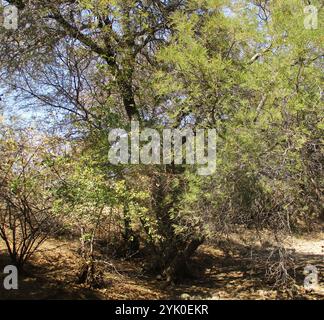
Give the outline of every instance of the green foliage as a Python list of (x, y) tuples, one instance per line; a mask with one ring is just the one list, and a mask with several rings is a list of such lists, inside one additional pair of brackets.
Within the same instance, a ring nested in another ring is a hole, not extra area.
[[(176, 117), (184, 111), (196, 120), (196, 126), (217, 128), (221, 138), (218, 145), (218, 171), (216, 176), (209, 181), (212, 195), (213, 214), (227, 215), (231, 223), (251, 223), (262, 228), (290, 228), (292, 224), (303, 219), (310, 221), (321, 214), (323, 209), (321, 203), (322, 181), (309, 176), (305, 151), (312, 144), (318, 161), (321, 153), (323, 132), (320, 128), (322, 106), (322, 29), (308, 30), (304, 27), (304, 7), (300, 1), (272, 2), (267, 9), (268, 19), (262, 20), (256, 13), (261, 9), (245, 0), (240, 2), (244, 10), (237, 10), (233, 1), (192, 2), (193, 13), (180, 12), (174, 15), (175, 32), (171, 43), (160, 51), (159, 60), (166, 65), (166, 71), (157, 72), (155, 87), (161, 95), (167, 95), (175, 107), (170, 109), (171, 116)], [(312, 164), (321, 176), (321, 168), (318, 162)], [(314, 184), (309, 193), (306, 189), (312, 179)], [(285, 221), (284, 226), (279, 225), (282, 215)], [(228, 221), (224, 220), (217, 228), (222, 228)], [(209, 187), (205, 184), (202, 189), (209, 191)], [(304, 205), (311, 202), (311, 207)], [(204, 15), (203, 10), (210, 13)]]
[[(51, 183), (44, 194), (54, 198), (53, 213), (65, 217), (67, 225), (81, 230), (81, 243), (93, 244), (102, 226), (115, 225), (108, 232), (118, 234), (129, 247), (140, 249), (139, 241), (155, 255), (159, 271), (168, 270), (170, 276), (181, 268), (205, 238), (214, 239), (217, 232), (228, 232), (239, 226), (256, 230), (271, 229), (277, 236), (299, 228), (302, 223), (311, 228), (323, 211), (323, 12), (320, 1), (313, 1), (318, 8), (319, 29), (305, 29), (304, 1), (192, 0), (182, 1), (82, 0), (77, 1), (21, 1), (21, 28), (15, 33), (1, 33), (1, 66), (6, 74), (6, 85), (28, 101), (31, 97), (36, 106), (49, 108), (53, 114), (59, 110), (59, 122), (64, 128), (60, 134), (71, 133), (69, 141), (61, 142), (68, 150), (64, 153), (39, 151), (41, 162), (36, 165), (49, 170)], [(131, 119), (139, 120), (141, 127), (164, 128), (216, 128), (219, 136), (218, 145), (217, 174), (203, 179), (197, 176), (193, 168), (186, 166), (110, 166), (107, 158), (109, 129), (118, 127), (129, 129)], [(15, 194), (36, 189), (43, 178), (35, 175), (23, 179), (15, 174), (8, 185), (8, 192)], [(4, 139), (8, 149), (19, 150), (16, 137), (10, 135)], [(22, 163), (28, 161), (25, 153), (21, 158)]]

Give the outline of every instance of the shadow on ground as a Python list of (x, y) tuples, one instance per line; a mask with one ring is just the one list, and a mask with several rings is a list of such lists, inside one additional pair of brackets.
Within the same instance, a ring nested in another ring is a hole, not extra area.
[(192, 261), (193, 278), (185, 280), (179, 284), (168, 286), (157, 278), (143, 273), (143, 262), (140, 258), (131, 261), (109, 260), (104, 275), (107, 286), (99, 290), (93, 290), (75, 284), (78, 257), (69, 242), (58, 246), (57, 240), (52, 240), (52, 243), (46, 245), (26, 267), (26, 272), (19, 277), (19, 291), (5, 291), (2, 285), (4, 276), (2, 273), (4, 266), (10, 264), (9, 258), (4, 252), (0, 252), (0, 299), (42, 299), (51, 300), (62, 299), (66, 300), (129, 299), (179, 299), (184, 296), (194, 299), (212, 299), (216, 300), (231, 299), (324, 299), (323, 296), (312, 293), (307, 293), (303, 288), (304, 277), (303, 272), (306, 265), (310, 264), (318, 267), (319, 273), (323, 275), (323, 256), (318, 255), (294, 253), (296, 286), (294, 290), (275, 290), (265, 276), (263, 261), (269, 256), (269, 247), (248, 247), (233, 241), (225, 246), (203, 245)]
[[(5, 276), (2, 272), (5, 266), (11, 264), (10, 260), (7, 254), (3, 250), (0, 254), (0, 300), (19, 300), (23, 299), (40, 300), (54, 300), (58, 299), (75, 300), (95, 300), (104, 298), (97, 292), (86, 288), (77, 287), (73, 285), (74, 279), (66, 271), (66, 266), (59, 263), (54, 263), (50, 266), (46, 265), (36, 265), (32, 263), (27, 264), (23, 273), (19, 274), (19, 290), (5, 290), (3, 286), (3, 281)], [(61, 279), (57, 276), (57, 275), (61, 275)]]

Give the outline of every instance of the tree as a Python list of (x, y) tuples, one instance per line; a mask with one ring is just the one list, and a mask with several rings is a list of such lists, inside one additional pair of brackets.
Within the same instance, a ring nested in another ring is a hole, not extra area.
[[(22, 62), (14, 65), (8, 61), (7, 83), (14, 79), (13, 88), (25, 96), (31, 97), (44, 106), (67, 111), (69, 118), (81, 120), (100, 131), (104, 131), (117, 119), (119, 126), (127, 127), (130, 120), (137, 119), (144, 125), (149, 120), (153, 125), (158, 115), (157, 101), (152, 88), (148, 84), (148, 78), (156, 70), (155, 52), (167, 41), (172, 30), (171, 14), (178, 10), (193, 10), (186, 7), (186, 1), (103, 1), (96, 4), (90, 1), (81, 1), (45, 2), (36, 1), (32, 3), (10, 1), (21, 9), (21, 27), (17, 33), (7, 34), (13, 41), (5, 43), (2, 48), (8, 58), (14, 51), (19, 53)], [(154, 210), (157, 214), (158, 221), (164, 221), (160, 228), (164, 232), (163, 236), (169, 244), (174, 242), (175, 234), (173, 226), (174, 222), (170, 217), (165, 220), (164, 216), (171, 216), (176, 202), (168, 202), (166, 209), (160, 208), (160, 204)], [(134, 232), (130, 228), (129, 214), (125, 213), (125, 232), (126, 240), (133, 244)], [(28, 10), (34, 10), (31, 26), (27, 28), (29, 19)], [(104, 103), (94, 99), (104, 91)], [(166, 265), (172, 261), (178, 252), (173, 247), (170, 261)], [(80, 93), (85, 83), (88, 89), (85, 96)], [(72, 81), (72, 86), (69, 81), (62, 80), (67, 73)], [(106, 79), (106, 83), (99, 83), (98, 77)], [(94, 72), (97, 79), (90, 77), (89, 72)], [(89, 101), (95, 104), (89, 106), (84, 103)], [(187, 247), (186, 240), (180, 249)], [(171, 173), (170, 179), (177, 173)], [(168, 257), (170, 253), (161, 255)], [(50, 54), (44, 56), (45, 51)], [(89, 135), (93, 135), (93, 128)], [(108, 121), (103, 122), (102, 117)], [(81, 61), (85, 56), (85, 62)]]
[[(158, 73), (156, 87), (160, 93), (168, 96), (174, 106), (174, 118), (181, 112), (191, 116), (196, 127), (216, 127), (219, 133), (218, 150), (218, 168), (216, 176), (208, 180), (203, 187), (205, 191), (200, 203), (204, 207), (209, 203), (215, 229), (222, 232), (229, 232), (238, 224), (260, 231), (267, 229), (273, 231), (280, 247), (281, 236), (299, 227), (302, 220), (318, 224), (318, 217), (323, 214), (321, 182), (312, 176), (316, 170), (316, 177), (322, 176), (323, 168), (319, 163), (323, 149), (321, 109), (321, 90), (323, 59), (320, 30), (309, 30), (304, 27), (304, 7), (302, 2), (296, 1), (281, 2), (277, 1), (242, 1), (240, 9), (231, 1), (226, 2), (226, 14), (222, 9), (223, 3), (216, 1), (199, 2), (199, 9), (193, 14), (179, 12), (174, 17), (175, 33), (170, 44), (159, 51), (159, 58), (165, 65), (165, 71)], [(280, 270), (280, 276), (285, 276), (285, 270)]]

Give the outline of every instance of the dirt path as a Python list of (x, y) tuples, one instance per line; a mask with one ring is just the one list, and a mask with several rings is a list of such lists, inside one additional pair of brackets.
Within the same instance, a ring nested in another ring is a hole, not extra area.
[(313, 255), (318, 255), (324, 257), (324, 234), (322, 234), (317, 237), (323, 236), (322, 237), (322, 239), (316, 239), (318, 238), (312, 239), (290, 238), (291, 243), (290, 248), (296, 250), (296, 252), (300, 254)]

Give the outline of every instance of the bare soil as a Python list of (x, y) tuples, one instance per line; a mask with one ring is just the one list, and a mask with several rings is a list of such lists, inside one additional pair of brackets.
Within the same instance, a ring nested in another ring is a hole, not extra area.
[[(221, 246), (209, 245), (202, 246), (193, 260), (193, 273), (197, 276), (186, 280), (180, 284), (168, 285), (158, 277), (146, 274), (143, 267), (144, 263), (143, 259), (134, 257), (130, 259), (108, 259), (104, 264), (104, 272), (105, 288), (94, 290), (81, 285), (76, 285), (76, 276), (80, 260), (77, 251), (78, 245), (77, 241), (51, 239), (44, 244), (26, 268), (26, 273), (19, 275), (19, 291), (7, 291), (2, 288), (3, 277), (2, 272), (4, 265), (11, 264), (4, 250), (0, 251), (0, 299), (44, 299), (51, 300), (62, 299), (67, 300), (100, 299), (104, 300), (161, 299), (210, 299), (215, 300), (238, 299), (260, 299), (264, 300), (283, 299), (309, 299), (324, 300), (323, 287), (323, 278), (324, 264), (323, 255), (324, 237), (321, 233), (304, 238), (290, 237), (287, 247), (294, 253), (296, 265), (296, 285), (289, 289), (275, 290), (271, 283), (267, 282), (262, 267), (255, 263), (251, 269), (254, 253), (262, 253), (263, 247), (259, 246), (253, 249), (238, 241), (233, 241), (230, 247), (225, 249)], [(315, 265), (319, 271), (320, 280), (319, 289), (314, 292), (306, 292), (303, 287), (304, 276), (303, 271), (307, 264)]]

